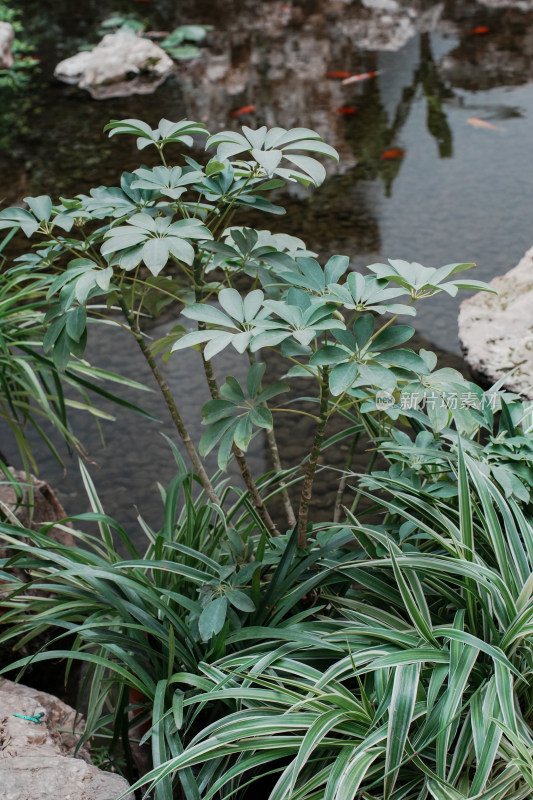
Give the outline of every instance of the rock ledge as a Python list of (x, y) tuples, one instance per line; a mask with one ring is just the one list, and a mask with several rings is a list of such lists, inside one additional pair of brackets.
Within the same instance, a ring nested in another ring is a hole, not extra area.
[[(75, 711), (52, 695), (7, 681), (0, 682), (0, 776), (2, 787), (2, 800), (114, 800), (129, 789), (127, 782), (119, 775), (101, 770), (91, 764), (88, 751), (81, 747), (78, 757), (72, 757), (79, 736), (73, 732)], [(42, 725), (13, 715), (34, 716), (43, 713)], [(83, 720), (78, 716), (77, 723), (78, 733), (83, 724)], [(128, 793), (126, 800), (134, 800), (133, 794)]]
[(522, 395), (525, 399), (533, 399), (533, 248), (530, 248), (516, 267), (504, 275), (495, 278), (489, 283), (499, 294), (481, 292), (462, 302), (459, 314), (459, 337), (466, 361), (477, 376), (486, 382), (493, 383), (512, 372), (505, 381), (505, 388)]

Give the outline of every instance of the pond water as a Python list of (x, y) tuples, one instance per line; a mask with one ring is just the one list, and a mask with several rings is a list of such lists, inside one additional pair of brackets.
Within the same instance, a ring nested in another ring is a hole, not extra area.
[[(316, 130), (340, 152), (340, 165), (330, 169), (325, 185), (311, 194), (296, 187), (278, 201), (288, 209), (285, 217), (248, 218), (250, 224), (298, 235), (321, 256), (348, 254), (355, 268), (388, 258), (402, 258), (433, 266), (459, 261), (476, 261), (478, 279), (487, 280), (512, 268), (532, 242), (533, 2), (464, 1), (435, 3), (424, 0), (305, 1), (251, 0), (85, 2), (14, 0), (41, 62), (25, 91), (17, 96), (3, 88), (0, 124), (0, 196), (5, 204), (20, 203), (24, 196), (45, 193), (68, 196), (100, 184), (115, 185), (122, 170), (135, 168), (140, 162), (133, 138), (106, 139), (101, 130), (110, 118), (140, 117), (155, 125), (161, 117), (200, 119), (212, 130), (249, 125), (305, 126)], [(178, 64), (177, 73), (152, 95), (96, 101), (74, 87), (53, 80), (54, 65), (86, 43), (97, 43), (99, 22), (112, 13), (134, 13), (151, 29), (169, 29), (186, 22), (213, 24), (200, 58)], [(76, 419), (92, 459), (100, 465), (92, 470), (106, 509), (129, 527), (135, 526), (136, 506), (155, 525), (160, 515), (155, 479), (165, 483), (173, 474), (172, 458), (159, 430), (170, 432), (165, 409), (155, 395), (149, 401), (130, 394), (164, 421), (159, 427), (129, 415), (105, 427), (106, 449), (101, 447), (94, 427)], [(441, 295), (424, 303), (413, 323), (420, 335), (451, 355), (448, 360), (458, 364), (457, 312), (460, 299)], [(94, 362), (149, 383), (151, 379), (133, 344), (119, 331), (111, 344), (106, 331), (94, 332), (88, 355)], [(196, 353), (168, 362), (168, 378), (185, 405), (184, 412), (198, 437), (197, 410), (207, 397), (201, 382)], [(58, 488), (61, 499), (71, 514), (86, 508), (73, 463), (66, 476), (39, 447), (40, 472)], [(378, 77), (346, 86), (327, 72), (378, 72)], [(234, 360), (217, 362), (221, 374), (238, 374), (244, 367)], [(308, 430), (288, 427), (288, 446), (306, 438)], [(251, 456), (258, 469), (266, 463), (260, 441)], [(230, 112), (251, 105), (255, 110), (235, 119)], [(3, 440), (1, 449), (15, 460), (14, 448)], [(164, 333), (170, 323), (160, 321), (152, 334)], [(404, 151), (401, 158), (382, 158), (390, 150)], [(141, 159), (152, 164), (146, 150)]]

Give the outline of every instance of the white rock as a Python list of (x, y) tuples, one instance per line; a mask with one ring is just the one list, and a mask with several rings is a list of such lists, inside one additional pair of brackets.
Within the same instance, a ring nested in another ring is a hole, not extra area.
[[(83, 720), (77, 717), (77, 734), (72, 733), (75, 716), (74, 710), (51, 695), (6, 680), (0, 686), (0, 780), (2, 788), (2, 800), (79, 800), (114, 800), (129, 789), (127, 782), (117, 774), (103, 771), (91, 764), (88, 751), (82, 748), (77, 758), (72, 757), (83, 726)], [(13, 716), (17, 714), (33, 716), (44, 712), (41, 725)], [(126, 800), (133, 800), (133, 795), (129, 792)]]
[(529, 11), (533, 9), (533, 0), (479, 0), (477, 1), (490, 8), (507, 8), (514, 9), (525, 12)]
[(0, 22), (0, 69), (8, 69), (12, 67), (14, 62), (13, 56), (11, 50), (14, 37), (14, 30), (11, 24), (4, 22)]
[(107, 34), (92, 51), (84, 51), (59, 63), (54, 72), (55, 77), (67, 83), (78, 84), (80, 88), (87, 89), (95, 99), (147, 93), (153, 92), (174, 69), (174, 63), (165, 51), (153, 42), (129, 32), (120, 31), (113, 34)]
[(384, 11), (392, 11), (397, 12), (399, 9), (399, 4), (394, 0), (362, 0), (362, 5), (367, 8), (375, 10)]
[(489, 284), (499, 293), (497, 295), (481, 292), (462, 302), (459, 315), (459, 336), (466, 360), (475, 373), (492, 383), (514, 370), (505, 383), (507, 389), (521, 394), (528, 399), (533, 399), (533, 248), (531, 248), (516, 266), (504, 275), (494, 278)]

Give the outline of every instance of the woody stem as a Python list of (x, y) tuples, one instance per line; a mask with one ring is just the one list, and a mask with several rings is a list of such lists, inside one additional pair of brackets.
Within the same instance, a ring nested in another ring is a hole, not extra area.
[(158, 366), (154, 356), (139, 327), (132, 311), (128, 306), (122, 295), (119, 295), (119, 304), (131, 331), (157, 382), (170, 413), (171, 417), (185, 448), (193, 467), (199, 478), (209, 500), (219, 506), (220, 502), (204, 467), (201, 459), (192, 441), (164, 376)]
[(307, 526), (310, 502), (312, 497), (313, 484), (328, 417), (329, 387), (329, 371), (326, 366), (322, 372), (322, 377), (320, 389), (320, 402), (319, 419), (311, 452), (307, 466), (301, 493), (298, 517), (298, 547), (307, 548)]

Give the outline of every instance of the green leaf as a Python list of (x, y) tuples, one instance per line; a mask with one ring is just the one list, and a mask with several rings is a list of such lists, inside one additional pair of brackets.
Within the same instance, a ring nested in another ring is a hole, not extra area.
[(280, 382), (276, 382), (263, 389), (255, 398), (257, 403), (261, 403), (266, 402), (276, 396), (282, 393), (289, 391), (290, 387), (286, 383)]
[(342, 361), (346, 361), (350, 357), (350, 353), (340, 347), (332, 345), (326, 345), (319, 348), (311, 357), (309, 361), (310, 365), (316, 365), (320, 366), (337, 364)]
[(234, 413), (236, 409), (235, 402), (221, 399), (215, 399), (207, 402), (202, 409), (202, 417), (204, 424), (210, 424), (226, 418)]
[(231, 437), (230, 448), (233, 441), (233, 433), (236, 423), (232, 417), (224, 417), (224, 418), (212, 424), (204, 433), (200, 439), (198, 447), (200, 455), (205, 456), (209, 454), (218, 441), (227, 434), (231, 433)]
[(364, 347), (372, 335), (373, 334), (375, 322), (373, 314), (363, 314), (356, 319), (353, 328), (354, 334), (357, 344), (360, 349)]
[(152, 274), (157, 276), (165, 266), (169, 257), (169, 248), (167, 243), (168, 239), (150, 238), (144, 245), (142, 249), (142, 256), (144, 262)]
[(283, 155), (285, 159), (296, 165), (297, 168), (310, 177), (315, 186), (320, 186), (326, 178), (326, 171), (323, 165), (315, 159), (307, 156), (288, 154), (284, 150)]
[(49, 196), (43, 195), (36, 197), (28, 197), (24, 198), (24, 203), (25, 201), (39, 222), (48, 222), (52, 212), (52, 202)]
[(266, 363), (259, 363), (251, 366), (247, 374), (246, 381), (248, 393), (251, 398), (255, 398), (260, 390), (261, 382), (265, 372), (266, 367)]
[(218, 174), (224, 170), (224, 164), (220, 162), (215, 159), (211, 159), (206, 166), (206, 175), (209, 177)]
[(426, 362), (418, 355), (410, 350), (402, 349), (395, 349), (376, 356), (375, 359), (396, 366), (413, 371), (415, 373), (424, 375), (429, 372)]
[(351, 362), (335, 366), (331, 371), (329, 377), (329, 384), (330, 390), (333, 396), (339, 396), (349, 388), (356, 379), (359, 372), (359, 367), (357, 363)]
[(327, 285), (331, 283), (338, 283), (341, 277), (345, 274), (349, 267), (349, 260), (348, 256), (334, 255), (329, 258), (324, 268), (325, 278), (325, 284)]
[(229, 401), (232, 403), (237, 404), (244, 402), (246, 398), (243, 390), (236, 378), (232, 376), (228, 376), (224, 384), (220, 388), (220, 396)]
[(241, 418), (235, 428), (234, 435), (234, 441), (238, 448), (246, 452), (252, 437), (253, 431), (252, 424), (249, 413), (247, 415)]
[(28, 238), (39, 229), (40, 224), (30, 212), (24, 209), (17, 207), (12, 207), (0, 211), (0, 229), (11, 228), (21, 228)]
[(427, 783), (428, 789), (435, 800), (466, 800), (465, 796), (456, 790), (447, 783), (441, 782), (437, 782), (436, 780), (430, 779)]
[[(157, 683), (153, 706), (153, 722), (151, 738), (152, 760), (155, 768), (165, 763), (168, 759), (168, 755), (165, 743), (165, 714), (166, 710), (165, 697), (167, 685), (167, 680), (161, 680)], [(172, 788), (172, 781), (170, 776), (166, 776), (158, 783), (156, 796), (158, 800), (172, 800), (173, 795)]]
[(251, 153), (256, 162), (263, 168), (266, 174), (270, 177), (273, 175), (281, 160), (283, 155), (281, 151), (276, 150), (272, 151), (264, 151), (256, 149), (252, 149)]
[(272, 415), (269, 409), (263, 406), (257, 406), (250, 411), (248, 416), (251, 422), (255, 425), (269, 430), (273, 428), (273, 420)]
[(207, 603), (200, 616), (198, 623), (199, 631), (203, 641), (208, 641), (214, 635), (218, 634), (224, 625), (227, 609), (227, 600), (225, 596), (221, 596)]
[(415, 329), (407, 325), (393, 325), (395, 326), (388, 327), (376, 336), (372, 343), (372, 348), (380, 351), (395, 347), (411, 339), (415, 332)]
[(400, 765), (404, 758), (405, 747), (417, 696), (420, 668), (420, 663), (395, 667), (393, 687), (389, 710), (389, 716), (387, 738), (387, 746), (385, 766), (384, 793), (385, 800), (390, 797), (398, 776)]
[(207, 304), (203, 305), (195, 304), (185, 308), (182, 313), (188, 318), (198, 321), (226, 327), (234, 328), (234, 324), (230, 317), (229, 317), (217, 308)]
[(86, 328), (87, 316), (85, 309), (81, 306), (79, 306), (68, 313), (66, 317), (66, 330), (68, 335), (77, 342), (80, 342), (82, 336)]
[(241, 591), (228, 586), (226, 589), (226, 596), (230, 603), (232, 605), (239, 610), (245, 612), (255, 612), (255, 606), (250, 597)]
[(220, 290), (218, 298), (223, 310), (234, 319), (241, 323), (244, 322), (244, 308), (242, 299), (239, 292), (237, 290), (230, 288)]

